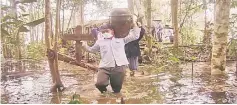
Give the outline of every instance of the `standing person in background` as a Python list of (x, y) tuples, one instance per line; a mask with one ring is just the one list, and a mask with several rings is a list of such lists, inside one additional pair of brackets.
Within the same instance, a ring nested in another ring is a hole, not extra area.
[(156, 39), (158, 42), (162, 42), (163, 40), (162, 41), (162, 36), (163, 32), (162, 34), (163, 28), (161, 24), (161, 20), (158, 20), (156, 25), (155, 26), (155, 35)]
[(137, 22), (137, 24), (139, 27), (140, 29), (141, 27), (140, 36), (138, 39), (128, 43), (125, 45), (125, 49), (126, 55), (128, 59), (129, 63), (129, 68), (131, 72), (130, 71), (130, 76), (134, 76), (135, 72), (136, 71), (138, 70), (138, 66), (139, 66), (138, 62), (138, 58), (141, 54), (139, 43), (139, 42), (143, 37), (145, 33), (145, 29), (142, 27), (140, 22)]
[(168, 31), (168, 36), (170, 40), (170, 43), (173, 43), (174, 38), (173, 31), (174, 33), (173, 28), (169, 28)]
[(99, 28), (97, 26), (93, 26), (92, 30), (91, 31), (92, 36), (95, 38), (96, 41), (98, 38)]

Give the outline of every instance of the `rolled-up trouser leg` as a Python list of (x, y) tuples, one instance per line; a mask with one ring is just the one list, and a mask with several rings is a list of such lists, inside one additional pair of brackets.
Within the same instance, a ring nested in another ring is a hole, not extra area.
[(125, 66), (120, 66), (118, 67), (119, 66), (115, 67), (111, 72), (110, 77), (110, 83), (112, 88), (114, 92), (115, 93), (119, 93), (122, 87), (123, 81), (124, 81), (125, 73)]
[(129, 69), (132, 70), (137, 70), (138, 68), (138, 56), (135, 56), (128, 58), (129, 64)]
[(109, 72), (105, 69), (99, 69), (97, 77), (97, 81), (95, 85), (98, 90), (102, 93), (107, 91), (107, 88), (106, 88), (109, 84)]

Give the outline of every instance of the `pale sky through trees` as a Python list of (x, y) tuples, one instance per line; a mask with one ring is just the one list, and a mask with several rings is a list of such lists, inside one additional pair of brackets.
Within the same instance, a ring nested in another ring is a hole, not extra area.
[[(111, 2), (112, 6), (112, 8), (110, 8), (107, 10), (106, 11), (108, 12), (103, 12), (99, 14), (100, 8), (95, 5), (91, 3), (85, 5), (84, 11), (84, 15), (85, 23), (91, 20), (97, 20), (104, 19), (108, 19), (110, 11), (114, 8), (127, 8), (128, 4), (127, 5), (127, 0), (99, 0), (102, 1), (107, 1)], [(170, 22), (167, 22), (163, 19), (170, 17), (169, 15), (170, 15), (169, 11), (170, 7), (169, 3), (168, 2), (167, 4), (168, 0), (155, 0), (153, 3), (153, 8), (157, 8), (156, 7), (155, 5), (159, 5), (159, 3), (162, 4), (160, 8), (158, 8), (152, 15), (154, 16), (151, 18), (155, 19), (158, 18), (162, 19), (164, 24), (170, 24)], [(198, 30), (199, 30), (203, 29), (204, 23), (203, 24), (204, 18), (204, 13), (202, 12), (200, 12), (195, 15), (194, 21), (196, 21), (198, 25), (199, 26), (195, 28)], [(213, 22), (214, 20), (214, 4), (209, 4), (207, 8), (207, 21), (209, 21)], [(79, 14), (77, 13), (72, 14), (77, 16), (73, 16), (75, 19), (74, 23), (72, 18), (69, 28), (72, 27), (74, 27), (79, 24), (78, 19), (79, 21)], [(71, 10), (65, 10), (64, 15), (65, 27), (66, 27), (68, 22), (71, 15)], [(1, 4), (4, 5), (10, 5), (10, 0), (1, 0)], [(53, 1), (55, 0), (51, 0), (51, 6), (53, 11), (53, 8), (56, 8), (56, 3)], [(231, 9), (231, 14), (234, 13), (236, 13), (237, 11), (236, 9)], [(61, 21), (62, 19), (62, 12), (61, 10)], [(30, 11), (26, 11), (27, 14)], [(26, 36), (30, 36), (28, 31), (28, 35)], [(164, 12), (164, 11), (168, 11), (168, 12)], [(42, 28), (44, 27), (40, 27), (40, 29)], [(41, 34), (41, 32), (38, 33)], [(200, 32), (199, 32), (200, 34), (202, 33)], [(54, 26), (54, 21), (53, 24)], [(29, 10), (28, 8), (27, 10)], [(44, 11), (43, 9), (42, 11)], [(54, 16), (53, 18), (55, 18)], [(26, 37), (28, 38), (30, 37)], [(26, 39), (28, 40), (30, 39)], [(18, 10), (19, 12), (19, 9)], [(200, 37), (201, 39), (201, 36)]]

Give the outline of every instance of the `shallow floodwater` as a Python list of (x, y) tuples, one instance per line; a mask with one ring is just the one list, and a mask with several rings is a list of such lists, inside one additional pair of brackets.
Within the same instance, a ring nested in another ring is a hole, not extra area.
[[(237, 103), (237, 83), (235, 71), (235, 62), (228, 62), (227, 67), (227, 76), (218, 79), (210, 77), (210, 68), (208, 67), (208, 63), (193, 63), (193, 73), (192, 70), (192, 63), (182, 64), (179, 69), (168, 70), (155, 75), (138, 75), (134, 77), (127, 76), (122, 91), (122, 96), (126, 104), (127, 103), (133, 104), (146, 103), (164, 103), (168, 104), (171, 103), (175, 104), (177, 103), (181, 104), (204, 103)], [(101, 96), (94, 86), (96, 73), (92, 71), (68, 64), (61, 62), (59, 63), (61, 78), (66, 89), (60, 93), (53, 93), (49, 92), (50, 88), (52, 84), (51, 77), (47, 62), (21, 61), (8, 60), (3, 62), (1, 68), (2, 72), (1, 81), (1, 103), (18, 103), (25, 104), (23, 103), (34, 104), (59, 103), (67, 103), (71, 100), (73, 93), (79, 94), (83, 103), (120, 103), (121, 99), (113, 95), (112, 93), (106, 96)], [(110, 85), (109, 90), (111, 91)]]

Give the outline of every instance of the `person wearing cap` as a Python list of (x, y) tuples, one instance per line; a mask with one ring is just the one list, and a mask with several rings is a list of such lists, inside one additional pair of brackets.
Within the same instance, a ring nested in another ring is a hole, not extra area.
[[(133, 20), (134, 21), (128, 20), (132, 18), (128, 16), (124, 17), (119, 17), (125, 19), (119, 23), (123, 22), (124, 23), (120, 25), (123, 26), (128, 26), (132, 24), (133, 24), (133, 29), (129, 30), (128, 28), (128, 35), (125, 37), (119, 37), (122, 35), (118, 35), (118, 31), (108, 30), (104, 30), (103, 37), (103, 38), (97, 40), (93, 46), (89, 47), (85, 41), (82, 42), (82, 46), (88, 51), (93, 53), (96, 52), (100, 52), (101, 58), (99, 66), (99, 68), (97, 76), (97, 81), (95, 85), (98, 90), (102, 93), (103, 93), (107, 91), (106, 87), (110, 84), (114, 93), (120, 93), (124, 79), (125, 75), (125, 71), (128, 64), (129, 64), (125, 53), (125, 44), (138, 39), (139, 38), (141, 29), (135, 24), (133, 23), (137, 23)], [(114, 20), (112, 18), (111, 20), (112, 28), (115, 29), (119, 25), (114, 24)], [(116, 10), (118, 11), (113, 11), (112, 14), (115, 13), (122, 12), (118, 14), (128, 13), (125, 11), (120, 12), (122, 11)], [(123, 28), (122, 26), (121, 29)]]
[(128, 59), (129, 63), (129, 68), (131, 72), (130, 71), (130, 76), (134, 76), (135, 72), (136, 71), (138, 70), (138, 66), (139, 66), (138, 62), (138, 58), (141, 54), (139, 43), (139, 42), (143, 37), (144, 33), (145, 35), (145, 30), (142, 26), (140, 22), (137, 22), (137, 25), (141, 28), (140, 37), (138, 39), (128, 43), (125, 45), (125, 49), (126, 55)]

